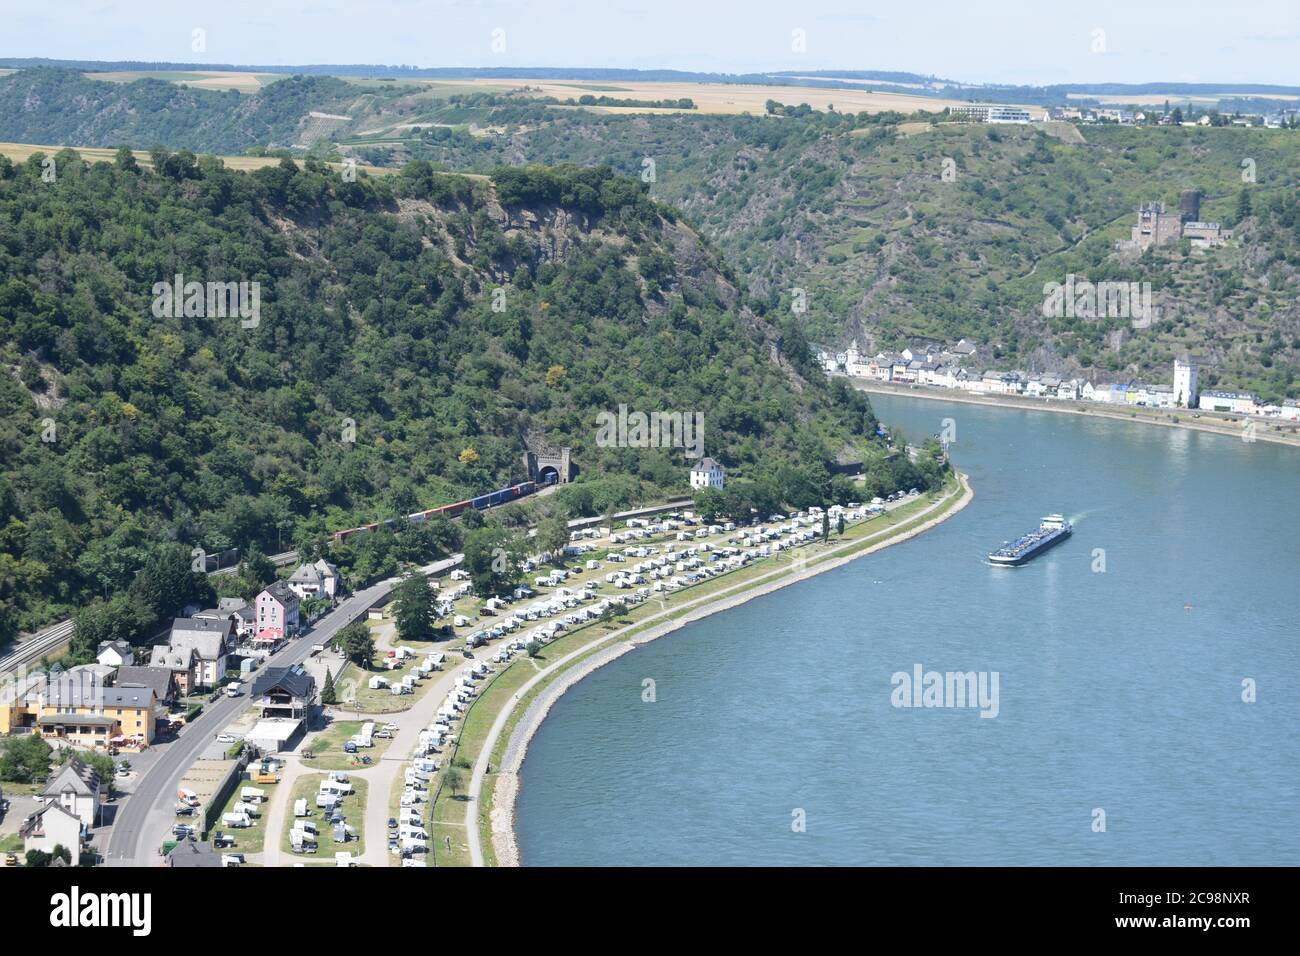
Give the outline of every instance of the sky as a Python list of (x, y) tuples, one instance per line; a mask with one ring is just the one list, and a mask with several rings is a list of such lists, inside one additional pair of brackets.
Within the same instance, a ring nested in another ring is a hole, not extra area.
[[(1300, 0), (1123, 0), (986, 0), (877, 3), (846, 0), (287, 0), (59, 0), (55, 2), (0, 0), (0, 56), (276, 65), (335, 63), (405, 64), (426, 67), (523, 66), (611, 67), (729, 72), (814, 69), (898, 70), (967, 81), (1000, 83), (1189, 82), (1300, 84)], [(203, 30), (204, 49), (195, 50), (195, 30)]]

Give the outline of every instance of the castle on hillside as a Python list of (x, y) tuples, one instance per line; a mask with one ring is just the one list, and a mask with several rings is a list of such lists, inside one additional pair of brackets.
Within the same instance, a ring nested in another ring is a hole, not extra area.
[(1194, 248), (1209, 248), (1231, 238), (1231, 232), (1223, 229), (1219, 222), (1200, 221), (1201, 193), (1197, 190), (1184, 190), (1180, 196), (1179, 212), (1168, 212), (1163, 202), (1142, 203), (1137, 212), (1137, 221), (1131, 230), (1131, 239), (1117, 243), (1119, 248), (1142, 251), (1153, 245), (1161, 245), (1187, 238)]

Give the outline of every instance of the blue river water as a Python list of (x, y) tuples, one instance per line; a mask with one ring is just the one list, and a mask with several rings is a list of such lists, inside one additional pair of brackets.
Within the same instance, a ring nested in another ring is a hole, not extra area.
[[(523, 766), (516, 826), (524, 865), (1091, 865), (1300, 865), (1300, 495), (1300, 449), (1137, 423), (872, 395), (879, 418), (915, 439), (955, 424), (954, 462), (970, 475), (977, 496), (964, 511), (917, 538), (684, 628), (616, 660), (564, 694), (534, 738)], [(984, 718), (977, 707), (894, 707), (894, 674), (922, 670), (998, 673), (997, 716)], [(1073, 537), (1019, 570), (990, 567), (983, 555), (1059, 510), (1076, 524)], [(642, 702), (644, 679), (655, 680), (655, 702)]]

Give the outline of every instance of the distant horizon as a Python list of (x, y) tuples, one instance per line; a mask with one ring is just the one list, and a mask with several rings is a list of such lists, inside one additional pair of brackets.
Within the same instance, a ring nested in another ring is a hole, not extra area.
[(17, 51), (41, 51), (53, 59), (182, 63), (317, 64), (443, 63), (446, 68), (523, 68), (526, 63), (557, 69), (576, 58), (614, 63), (626, 68), (724, 74), (849, 69), (845, 64), (870, 64), (872, 69), (899, 71), (904, 63), (919, 75), (963, 77), (962, 83), (1051, 86), (1090, 82), (1133, 83), (1149, 82), (1284, 85), (1295, 81), (1294, 63), (1300, 62), (1300, 16), (1293, 4), (1264, 0), (1227, 5), (1209, 0), (1134, 4), (1125, 0), (1093, 0), (1084, 8), (1050, 7), (1028, 0), (1006, 0), (978, 5), (952, 0), (935, 0), (925, 5), (864, 5), (854, 0), (816, 0), (795, 6), (772, 0), (707, 5), (678, 0), (622, 0), (617, 5), (591, 0), (234, 0), (221, 4), (178, 4), (154, 0), (69, 0), (57, 5), (13, 7), (6, 15), (6, 46)]
[[(1003, 89), (1010, 88), (1037, 89), (1111, 87), (1135, 90), (1144, 88), (1195, 87), (1207, 92), (1228, 90), (1246, 93), (1276, 92), (1300, 94), (1300, 82), (1289, 84), (1263, 81), (1152, 79), (1130, 81), (1095, 79), (1048, 83), (980, 81), (897, 68), (885, 69), (856, 66), (824, 66), (802, 72), (779, 67), (770, 69), (755, 68), (742, 71), (698, 70), (666, 66), (648, 67), (524, 64), (438, 65), (405, 63), (343, 62), (246, 63), (148, 59), (144, 57), (127, 57), (109, 60), (87, 57), (57, 57), (41, 55), (0, 55), (0, 69), (19, 69), (37, 66), (88, 70), (71, 64), (95, 64), (110, 72), (115, 69), (133, 68), (144, 72), (148, 68), (215, 72), (372, 71), (400, 71), (412, 73), (435, 73), (445, 76), (486, 72), (504, 78), (530, 79), (528, 73), (560, 74), (559, 78), (584, 79), (582, 73), (673, 74), (684, 77), (711, 77), (723, 82), (736, 82), (747, 77), (779, 78), (799, 87), (801, 76), (807, 76), (812, 84), (835, 82), (848, 88), (874, 82), (900, 87), (902, 81), (876, 77), (854, 77), (854, 74), (892, 74), (966, 89), (977, 88)], [(23, 66), (4, 65), (33, 61)], [(657, 82), (643, 77), (640, 82)], [(709, 82), (697, 79), (689, 82)]]

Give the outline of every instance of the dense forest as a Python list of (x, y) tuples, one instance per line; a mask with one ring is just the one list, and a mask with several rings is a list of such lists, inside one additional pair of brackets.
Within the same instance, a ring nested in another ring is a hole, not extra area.
[[(499, 162), (606, 163), (628, 175), (653, 173), (652, 194), (676, 207), (720, 248), (755, 299), (788, 309), (794, 288), (806, 292), (805, 334), (823, 344), (842, 347), (855, 338), (868, 350), (968, 338), (980, 344), (983, 365), (1113, 379), (1167, 377), (1174, 354), (1192, 350), (1207, 360), (1205, 384), (1250, 389), (1271, 400), (1300, 395), (1300, 245), (1293, 194), (1300, 181), (1300, 131), (1212, 128), (937, 125), (933, 116), (859, 115), (781, 109), (781, 120), (744, 116), (615, 116), (581, 113), (542, 120), (522, 98), (480, 95), (448, 98), (448, 126), (426, 129), (386, 146), (356, 146), (360, 155), (380, 164), (416, 155), (453, 168), (486, 169)], [(1150, 282), (1158, 321), (1135, 334), (1126, 320), (1044, 319), (1043, 284), (1071, 272), (1098, 281)], [(1202, 192), (1202, 216), (1235, 231), (1232, 243), (1209, 251), (1177, 243), (1136, 256), (1117, 253), (1114, 243), (1127, 238), (1141, 202), (1161, 201), (1174, 210), (1184, 188)], [(506, 136), (472, 135), (455, 124), (519, 124)], [(1254, 179), (1242, 180), (1246, 159)]]
[[(41, 154), (19, 165), (0, 158), (0, 617), (6, 635), (97, 599), (82, 631), (137, 639), (184, 602), (211, 598), (208, 581), (189, 572), (190, 549), (244, 548), (250, 563), (218, 586), (246, 591), (269, 573), (260, 554), (296, 546), (306, 557), (322, 552), (330, 531), (463, 498), (523, 477), (522, 452), (531, 439), (572, 447), (580, 480), (532, 507), (563, 515), (590, 514), (686, 490), (689, 462), (680, 448), (600, 447), (596, 415), (620, 407), (705, 414), (704, 451), (727, 464), (736, 495), (802, 506), (860, 494), (832, 475), (838, 462), (865, 461), (874, 492), (940, 481), (942, 468), (931, 455), (914, 463), (883, 440), (865, 397), (820, 375), (791, 316), (750, 302), (717, 252), (635, 181), (600, 167), (500, 169), (488, 180), (440, 174), (418, 161), (389, 176), (349, 180), (314, 160), (234, 173), (214, 158), (157, 149), (147, 169), (124, 148), (113, 162), (86, 164), (70, 149), (55, 156), (52, 182)], [(331, 553), (355, 582), (458, 546), (461, 530), (438, 523), (373, 534)], [(187, 282), (256, 282), (261, 290), (256, 320), (160, 307), (158, 287)]]
[[(353, 157), (385, 167), (426, 159), (439, 168), (488, 173), (503, 165), (553, 164), (605, 165), (647, 183), (653, 196), (674, 206), (720, 250), (748, 295), (771, 310), (789, 309), (797, 288), (808, 307), (801, 317), (802, 334), (821, 345), (842, 347), (855, 338), (868, 351), (969, 338), (980, 346), (980, 365), (1112, 380), (1167, 380), (1173, 355), (1190, 350), (1202, 356), (1204, 385), (1249, 389), (1268, 401), (1300, 395), (1300, 308), (1296, 297), (1300, 256), (1293, 191), (1300, 182), (1300, 131), (1221, 127), (1009, 126), (945, 123), (942, 114), (849, 115), (771, 101), (767, 116), (610, 114), (519, 91), (463, 93), (419, 86), (350, 83), (322, 76), (284, 78), (249, 96), (170, 88), (194, 99), (194, 109), (156, 115), (143, 107), (168, 87), (158, 79), (117, 86), (63, 71), (34, 69), (0, 80), (0, 104), (21, 105), (35, 88), (53, 114), (0, 112), (0, 123), (47, 124), (58, 142), (102, 143), (114, 116), (139, 117), (135, 146), (160, 123), (159, 142), (265, 152), (270, 145), (292, 143), (323, 159)], [(1070, 273), (1098, 281), (1149, 282), (1158, 318), (1147, 328), (1134, 331), (1126, 320), (1044, 319), (1043, 286)], [(1215, 250), (1195, 250), (1180, 242), (1137, 256), (1116, 252), (1143, 201), (1175, 205), (1184, 188), (1203, 193), (1202, 215), (1235, 231), (1233, 241)], [(114, 91), (110, 109), (85, 90)], [(274, 134), (248, 117), (277, 118)], [(235, 138), (211, 134), (235, 124)], [(311, 110), (338, 117), (313, 120)]]

